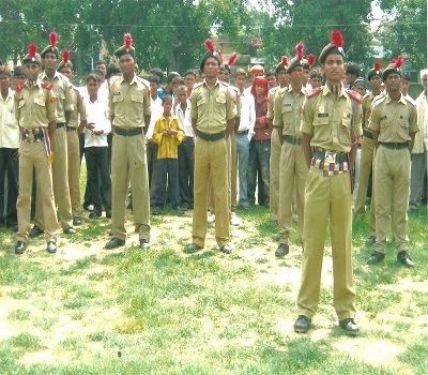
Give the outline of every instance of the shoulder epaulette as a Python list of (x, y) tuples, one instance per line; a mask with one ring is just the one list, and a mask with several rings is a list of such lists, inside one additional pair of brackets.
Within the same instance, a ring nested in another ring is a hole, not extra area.
[(203, 82), (196, 83), (193, 88), (194, 89), (198, 88), (202, 86), (204, 82), (202, 81)]
[(308, 99), (319, 95), (322, 91), (322, 88), (321, 87), (317, 87), (319, 88), (312, 89), (312, 91), (307, 94), (306, 93), (306, 98)]
[(357, 91), (351, 90), (346, 90), (347, 93), (351, 99), (352, 100), (358, 103), (358, 104), (362, 104), (362, 98), (361, 93), (360, 95)]
[(50, 90), (54, 87), (53, 86), (51, 83), (45, 81), (41, 83), (41, 86), (43, 89)]
[(380, 94), (380, 95), (375, 96), (372, 102), (372, 107), (376, 106), (380, 104), (386, 99), (386, 95), (384, 95)]
[(414, 106), (416, 106), (416, 103), (414, 99), (407, 95), (404, 97), (406, 101)]
[(271, 94), (272, 95), (276, 93), (276, 92), (279, 88), (279, 86), (275, 86), (277, 87), (274, 87), (270, 89), (269, 88), (268, 94)]
[(23, 90), (26, 86), (26, 84), (21, 82), (17, 84), (15, 88), (15, 92), (18, 93)]

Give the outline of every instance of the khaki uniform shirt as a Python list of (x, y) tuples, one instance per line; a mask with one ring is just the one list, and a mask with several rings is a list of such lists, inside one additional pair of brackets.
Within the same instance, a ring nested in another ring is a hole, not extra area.
[(337, 100), (326, 84), (321, 88), (319, 93), (309, 95), (304, 102), (303, 113), (302, 132), (311, 136), (311, 146), (338, 152), (350, 152), (354, 138), (362, 135), (362, 113), (361, 104), (358, 103), (343, 89), (339, 92)]
[(135, 75), (131, 82), (129, 83), (122, 77), (117, 78), (110, 84), (109, 101), (109, 113), (112, 120), (112, 125), (121, 128), (143, 128), (146, 126), (145, 121), (145, 117), (151, 116), (151, 106), (150, 89), (143, 79), (140, 78)]
[(204, 133), (213, 134), (225, 131), (227, 126), (227, 121), (237, 117), (237, 107), (234, 99), (228, 86), (218, 80), (213, 88), (208, 87), (204, 81), (193, 88), (191, 96), (191, 115), (192, 119), (196, 120), (197, 125), (197, 129)]
[(268, 107), (266, 116), (269, 120), (273, 120), (274, 118), (274, 105), (276, 92), (277, 93), (280, 89), (279, 85), (269, 90), (268, 95)]
[(57, 71), (52, 79), (47, 76), (45, 71), (40, 74), (40, 79), (53, 85), (53, 90), (54, 94), (57, 98), (57, 109), (57, 123), (66, 123), (65, 112), (69, 112), (73, 111), (72, 94), (72, 86), (70, 82), (67, 77), (58, 72)]
[(379, 142), (405, 143), (411, 141), (410, 134), (416, 133), (419, 129), (417, 123), (417, 113), (414, 101), (410, 98), (404, 97), (402, 94), (398, 101), (393, 101), (387, 94), (376, 99), (373, 104), (371, 115), (369, 121), (369, 130), (379, 134), (378, 139)]
[(82, 97), (82, 96), (77, 88), (73, 87), (71, 91), (71, 96), (73, 107), (74, 108), (70, 116), (69, 122), (68, 125), (70, 127), (77, 128), (79, 124), (79, 119), (80, 121), (84, 121), (87, 119), (86, 108), (84, 101)]
[(282, 129), (282, 134), (292, 136), (298, 138), (302, 138), (301, 127), (302, 109), (305, 98), (304, 88), (299, 92), (293, 92), (291, 86), (289, 87), (278, 90), (275, 96), (274, 107), (274, 118), (273, 125)]
[(15, 117), (14, 94), (13, 90), (9, 89), (5, 100), (0, 93), (0, 148), (9, 148), (14, 149), (19, 148), (19, 128)]
[(49, 122), (56, 122), (56, 117), (57, 99), (54, 94), (53, 88), (44, 88), (45, 85), (39, 80), (36, 85), (30, 87), (27, 82), (22, 89), (17, 90), (15, 97), (15, 114), (19, 127), (27, 129), (32, 129), (42, 127), (48, 127)]

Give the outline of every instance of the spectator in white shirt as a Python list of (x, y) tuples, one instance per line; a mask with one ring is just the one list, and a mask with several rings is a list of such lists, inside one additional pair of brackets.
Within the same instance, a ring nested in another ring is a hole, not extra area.
[(254, 129), (256, 118), (254, 96), (249, 91), (245, 89), (246, 83), (246, 72), (242, 69), (238, 69), (236, 72), (236, 83), (239, 93), (240, 119), (239, 125), (236, 136), (236, 144), (238, 161), (239, 175), (239, 204), (242, 208), (247, 209), (250, 207), (248, 199), (248, 182), (247, 178), (250, 141), (254, 133)]
[(10, 227), (14, 228), (17, 224), (16, 202), (18, 193), (18, 159), (19, 137), (19, 128), (15, 118), (14, 103), (14, 93), (10, 87), (10, 82), (11, 74), (9, 68), (0, 65), (0, 159), (0, 226)]
[(97, 218), (101, 216), (103, 206), (106, 212), (106, 217), (111, 218), (111, 185), (108, 160), (108, 147), (107, 136), (111, 131), (111, 124), (108, 118), (108, 110), (103, 101), (98, 96), (98, 92), (100, 83), (98, 74), (89, 74), (86, 80), (87, 86), (88, 94), (85, 98), (85, 102), (87, 111), (87, 123), (85, 131), (85, 157), (87, 165), (87, 174), (89, 194), (93, 202), (94, 208), (89, 217), (92, 218)]
[(180, 199), (180, 206), (184, 209), (188, 209), (193, 207), (193, 179), (194, 181), (193, 166), (194, 140), (195, 136), (191, 121), (191, 114), (190, 101), (187, 97), (187, 87), (181, 84), (176, 91), (176, 103), (174, 109), (174, 114), (179, 120), (184, 131), (184, 138), (178, 148), (179, 187)]
[(154, 180), (154, 174), (156, 169), (157, 151), (157, 146), (152, 140), (154, 128), (156, 121), (163, 113), (162, 101), (158, 94), (160, 85), (160, 80), (158, 76), (153, 75), (147, 78), (150, 84), (151, 104), (151, 116), (150, 121), (146, 135), (147, 145), (146, 149), (149, 180), (150, 189)]

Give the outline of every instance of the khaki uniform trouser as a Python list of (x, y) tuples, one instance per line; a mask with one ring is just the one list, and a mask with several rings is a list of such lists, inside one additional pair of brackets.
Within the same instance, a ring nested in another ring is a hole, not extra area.
[(230, 191), (231, 197), (230, 196), (231, 206), (231, 211), (235, 211), (237, 204), (237, 164), (238, 166), (237, 157), (236, 134), (232, 133), (229, 137), (231, 155), (230, 156), (230, 168), (231, 170), (230, 175), (231, 181), (230, 183), (231, 187)]
[(112, 237), (126, 240), (125, 218), (126, 212), (126, 203), (128, 192), (129, 180), (131, 184), (132, 203), (135, 227), (140, 239), (150, 239), (150, 193), (144, 135), (123, 136), (114, 133), (112, 144), (112, 158), (111, 162), (112, 172)]
[(68, 162), (68, 167), (69, 183), (71, 203), (72, 207), (72, 211), (73, 217), (79, 217), (81, 212), (80, 207), (80, 154), (79, 139), (76, 128), (76, 131), (67, 131)]
[(19, 151), (19, 195), (17, 201), (17, 207), (18, 225), (17, 240), (27, 243), (29, 238), (29, 232), (31, 224), (31, 204), (33, 177), (33, 168), (36, 172), (36, 184), (43, 215), (43, 221), (45, 224), (45, 235), (47, 240), (56, 240), (59, 230), (59, 225), (57, 219), (53, 190), (52, 173), (44, 146), (43, 141), (29, 143), (21, 141)]
[(228, 162), (227, 143), (226, 139), (211, 142), (198, 138), (195, 143), (195, 162), (194, 185), (193, 235), (193, 242), (199, 246), (204, 247), (207, 227), (207, 213), (209, 194), (209, 185), (212, 184), (212, 190), (214, 197), (215, 229), (215, 234), (217, 243), (220, 247), (228, 243), (230, 239), (229, 199), (228, 176)]
[(271, 137), (270, 163), (270, 174), (269, 193), (270, 211), (273, 218), (276, 219), (278, 214), (279, 196), (279, 173), (280, 165), (281, 147), (281, 143), (279, 137), (278, 128), (274, 127)]
[[(58, 208), (58, 213), (59, 221), (64, 231), (65, 230), (73, 226), (73, 217), (71, 203), (68, 173), (68, 157), (67, 136), (65, 127), (56, 129), (56, 130), (53, 142), (54, 159), (52, 165), (53, 186), (55, 201)], [(36, 190), (36, 205), (34, 221), (39, 228), (44, 229), (45, 225), (43, 221), (43, 206), (39, 197), (39, 190)]]
[(360, 213), (364, 213), (370, 172), (372, 172), (372, 189), (370, 213), (370, 219), (369, 223), (370, 231), (370, 235), (374, 235), (376, 231), (375, 200), (374, 177), (374, 163), (376, 151), (375, 145), (375, 141), (364, 136), (361, 151), (360, 169), (358, 189), (354, 209), (354, 213), (358, 214)]
[(292, 224), (292, 212), (293, 202), (295, 202), (295, 208), (298, 216), (299, 230), (301, 237), (303, 234), (305, 182), (308, 169), (306, 165), (303, 149), (301, 145), (293, 145), (283, 141), (281, 150), (279, 184), (279, 206), (278, 210), (279, 240), (280, 243), (289, 244), (289, 239), (290, 231)]
[(376, 241), (375, 250), (383, 253), (386, 244), (387, 232), (391, 217), (392, 221), (392, 231), (396, 246), (398, 251), (408, 250), (408, 219), (407, 212), (409, 200), (410, 186), (410, 173), (411, 159), (409, 150), (407, 148), (395, 150), (386, 148), (380, 145), (376, 152), (375, 167), (375, 171), (376, 217)]
[(332, 249), (334, 288), (333, 297), (335, 310), (340, 320), (353, 317), (355, 310), (354, 302), (355, 292), (353, 286), (352, 241), (352, 198), (349, 173), (328, 177), (323, 177), (318, 169), (311, 167), (306, 178), (304, 227), (303, 234), (304, 248), (302, 270), (302, 279), (297, 301), (299, 313), (310, 318), (315, 314), (319, 301), (322, 264), (325, 241), (325, 235), (328, 219), (330, 219), (330, 229)]

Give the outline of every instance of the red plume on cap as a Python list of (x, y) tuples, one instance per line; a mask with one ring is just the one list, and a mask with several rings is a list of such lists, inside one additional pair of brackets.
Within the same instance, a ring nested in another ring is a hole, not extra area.
[(295, 47), (296, 53), (296, 57), (298, 61), (299, 61), (303, 60), (304, 54), (304, 44), (301, 42), (299, 42)]
[(316, 55), (312, 53), (307, 56), (308, 65), (311, 66), (312, 66), (316, 63), (317, 59)]
[(404, 57), (401, 55), (399, 56), (395, 59), (395, 66), (397, 70), (398, 68), (398, 70), (402, 68), (404, 64)]
[(374, 72), (375, 71), (378, 75), (381, 69), (381, 63), (379, 62), (375, 62), (373, 68)]
[(336, 29), (331, 32), (331, 43), (335, 45), (338, 49), (342, 49), (344, 45), (344, 39), (343, 35), (341, 31)]
[(49, 39), (51, 47), (56, 47), (58, 42), (58, 36), (56, 32), (52, 31), (49, 35)]
[(205, 48), (209, 51), (213, 53), (214, 53), (216, 49), (215, 46), (215, 45), (212, 39), (206, 39), (204, 43)]
[(35, 57), (37, 53), (37, 47), (35, 43), (30, 43), (27, 48), (27, 50), (28, 54), (31, 59), (35, 58)]
[(227, 65), (230, 67), (236, 64), (238, 57), (238, 56), (236, 52), (235, 52), (229, 57)]
[(286, 66), (288, 66), (288, 57), (286, 56), (282, 56), (281, 59), (281, 65)]
[(132, 35), (129, 33), (125, 33), (123, 39), (123, 43), (125, 47), (126, 48), (128, 49), (132, 47), (133, 41)]
[(66, 64), (70, 62), (71, 55), (70, 50), (67, 49), (63, 51), (62, 56), (62, 60), (64, 64)]

